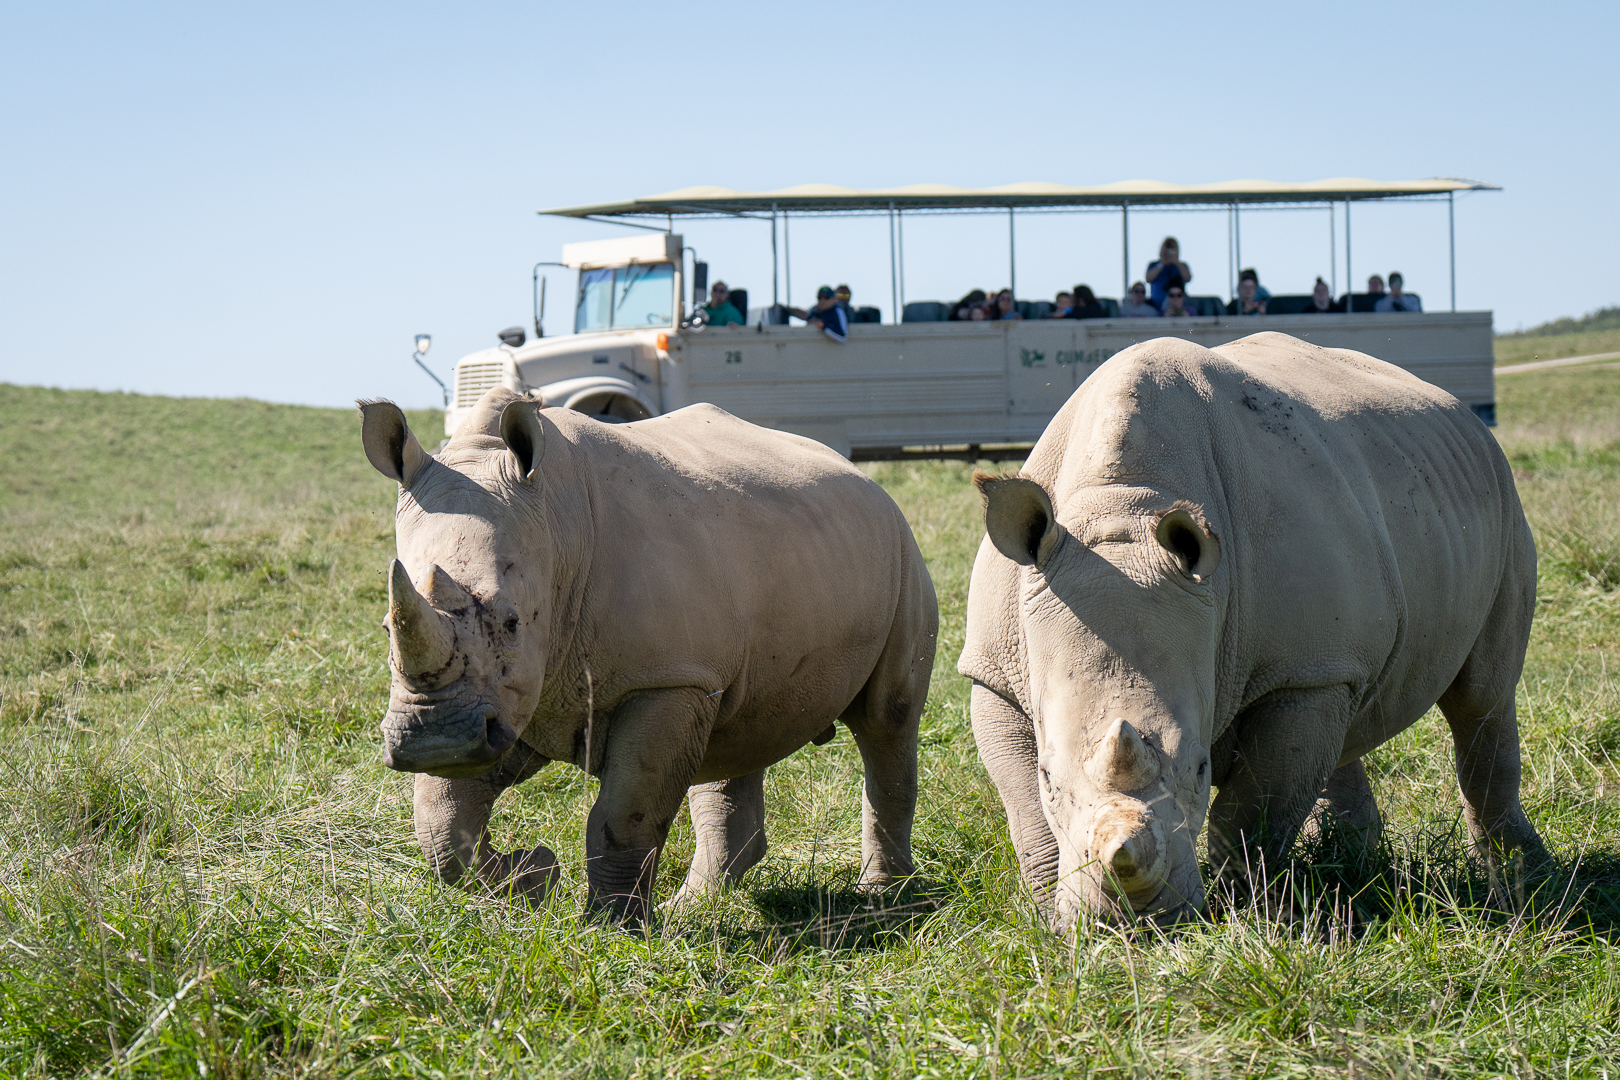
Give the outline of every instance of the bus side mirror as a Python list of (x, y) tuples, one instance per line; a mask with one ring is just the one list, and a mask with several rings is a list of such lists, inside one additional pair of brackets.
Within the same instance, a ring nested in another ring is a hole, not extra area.
[(693, 260), (693, 279), (692, 284), (694, 309), (702, 306), (707, 296), (708, 286), (708, 264), (704, 261)]

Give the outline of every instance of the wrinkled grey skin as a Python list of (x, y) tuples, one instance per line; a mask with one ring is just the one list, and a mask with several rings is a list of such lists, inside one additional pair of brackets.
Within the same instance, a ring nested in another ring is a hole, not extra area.
[(1058, 412), (1018, 477), (979, 477), (988, 527), (972, 575), (961, 673), (973, 680), (971, 715), (979, 752), (1002, 796), (1023, 875), (1061, 929), (1086, 916), (1181, 918), (1206, 906), (1194, 845), (1208, 813), (1210, 865), (1226, 881), (1249, 888), (1286, 858), (1303, 825), (1318, 833), (1335, 819), (1375, 844), (1381, 823), (1360, 758), (1439, 704), (1452, 730), (1466, 821), (1478, 854), (1493, 866), (1517, 851), (1540, 860), (1545, 853), (1519, 802), (1520, 765), (1514, 701), (1535, 602), (1535, 552), (1506, 461), (1489, 432), (1451, 395), (1373, 358), (1266, 332), (1211, 350), (1169, 338), (1142, 343), (1111, 358)]
[(557, 877), (555, 857), (544, 847), (504, 854), (490, 848), (486, 829), (495, 797), (553, 760), (568, 761), (601, 778), (600, 792), (585, 824), (590, 907), (630, 922), (646, 918), (661, 849), (684, 796), (698, 837), (687, 890), (708, 889), (737, 878), (765, 855), (763, 772), (806, 743), (831, 738), (838, 719), (852, 731), (865, 763), (862, 884), (878, 889), (912, 873), (909, 840), (916, 794), (916, 736), (934, 656), (938, 612), (928, 574), (903, 515), (878, 485), (824, 445), (746, 424), (706, 404), (631, 425), (607, 425), (564, 409), (543, 410), (506, 390), (491, 390), (436, 458), (423, 453), (395, 405), (362, 402), (364, 448), (375, 467), (401, 484), (396, 523), (398, 557), (390, 570), (391, 699), (382, 724), (385, 764), (416, 773), (416, 831), (426, 856), (447, 881), (471, 868), (482, 881), (539, 897)]

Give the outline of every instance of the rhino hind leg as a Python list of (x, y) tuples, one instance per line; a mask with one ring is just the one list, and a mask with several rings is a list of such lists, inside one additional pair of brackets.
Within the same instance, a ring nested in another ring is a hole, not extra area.
[(917, 749), (919, 722), (927, 691), (915, 693), (913, 687), (886, 687), (869, 684), (857, 704), (841, 718), (852, 733), (864, 764), (862, 792), (862, 863), (857, 888), (873, 891), (886, 890), (912, 875), (911, 834), (917, 797)]
[(1319, 688), (1278, 690), (1263, 697), (1236, 718), (1231, 760), (1217, 766), (1215, 774), (1219, 789), (1210, 806), (1208, 834), (1209, 862), (1220, 883), (1229, 889), (1258, 890), (1285, 867), (1297, 836), (1335, 772), (1353, 710), (1350, 687), (1340, 685)]
[(1022, 710), (984, 685), (973, 684), (970, 711), (975, 741), (981, 758), (1002, 800), (1020, 872), (1041, 911), (1050, 918), (1054, 913), (1052, 896), (1058, 875), (1059, 847), (1042, 805), (1038, 775), (1038, 751), (1031, 720)]
[(507, 788), (534, 775), (548, 761), (519, 742), (488, 775), (473, 778), (449, 779), (423, 773), (415, 775), (413, 793), (414, 828), (420, 846), (434, 872), (448, 884), (460, 883), (469, 868), (484, 887), (539, 903), (561, 874), (555, 854), (543, 845), (503, 854), (490, 845), (488, 824), (496, 798)]
[(739, 882), (745, 872), (764, 859), (768, 849), (765, 827), (764, 769), (741, 777), (692, 786), (687, 793), (688, 805), (696, 840), (696, 848), (691, 866), (681, 891), (682, 895), (698, 894)]
[(1362, 761), (1358, 759), (1349, 764), (1336, 769), (1329, 778), (1302, 830), (1301, 836), (1308, 842), (1319, 842), (1331, 836), (1355, 846), (1362, 855), (1375, 851), (1381, 841), (1383, 822)]
[(1507, 666), (1514, 678), (1510, 681), (1490, 677), (1503, 668), (1476, 662), (1478, 646), (1439, 704), (1453, 735), (1459, 789), (1464, 808), (1464, 818), (1475, 854), (1486, 864), (1495, 885), (1499, 869), (1519, 858), (1532, 865), (1544, 864), (1548, 857), (1543, 842), (1525, 814), (1520, 799), (1521, 773), (1520, 745), (1514, 697), (1518, 672), (1522, 664), (1522, 645), (1518, 652), (1519, 660)]

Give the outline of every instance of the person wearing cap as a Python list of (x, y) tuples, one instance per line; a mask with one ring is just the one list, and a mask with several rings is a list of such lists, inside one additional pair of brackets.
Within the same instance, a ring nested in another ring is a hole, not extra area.
[(825, 284), (818, 289), (816, 307), (809, 310), (790, 307), (789, 315), (806, 320), (807, 325), (821, 330), (832, 340), (842, 343), (846, 341), (849, 322), (846, 310), (838, 304), (834, 290)]
[(1125, 301), (1121, 306), (1121, 317), (1159, 317), (1160, 313), (1159, 309), (1148, 300), (1147, 287), (1142, 281), (1133, 284)]
[(711, 300), (703, 306), (707, 325), (715, 326), (740, 325), (744, 323), (743, 317), (729, 298), (729, 287), (722, 281), (716, 281), (711, 289)]
[(854, 312), (851, 300), (852, 294), (849, 284), (840, 284), (834, 288), (834, 297), (837, 304), (843, 311), (847, 322), (853, 322)]

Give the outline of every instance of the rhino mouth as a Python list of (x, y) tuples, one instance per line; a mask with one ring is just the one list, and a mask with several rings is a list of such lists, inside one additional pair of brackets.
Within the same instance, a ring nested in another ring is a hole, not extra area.
[(485, 704), (466, 715), (439, 722), (419, 711), (391, 709), (383, 722), (383, 764), (399, 771), (426, 773), (447, 778), (475, 777), (489, 771), (517, 741), (517, 732), (502, 719), (494, 706)]

